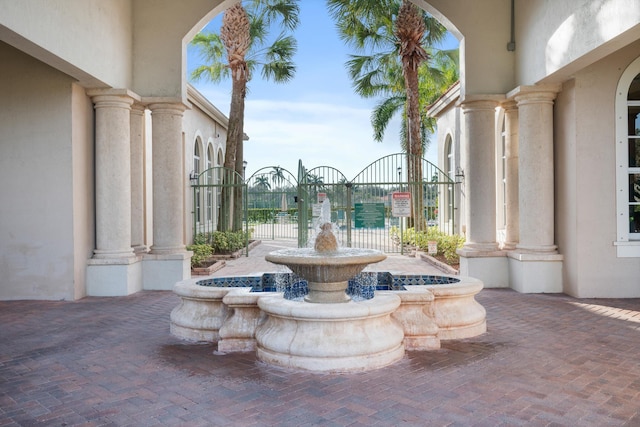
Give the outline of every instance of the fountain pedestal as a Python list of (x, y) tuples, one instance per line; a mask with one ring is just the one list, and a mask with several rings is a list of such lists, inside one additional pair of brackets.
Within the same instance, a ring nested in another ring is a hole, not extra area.
[(297, 275), (307, 280), (309, 292), (304, 301), (312, 303), (342, 303), (349, 302), (350, 298), (346, 293), (348, 281), (362, 271), (367, 265), (385, 260), (386, 256), (378, 250), (345, 248), (333, 251), (325, 252), (304, 248), (302, 249), (288, 249), (275, 251), (266, 255), (265, 259), (270, 262), (287, 266)]
[(357, 372), (380, 368), (391, 364), (403, 358), (405, 351), (403, 342), (404, 334), (402, 327), (391, 315), (399, 306), (401, 301), (399, 296), (391, 294), (377, 295), (374, 299), (357, 302), (314, 304), (287, 300), (280, 296), (260, 297), (258, 304), (261, 310), (268, 316), (266, 322), (256, 328), (257, 358), (266, 363), (287, 368), (323, 372)]

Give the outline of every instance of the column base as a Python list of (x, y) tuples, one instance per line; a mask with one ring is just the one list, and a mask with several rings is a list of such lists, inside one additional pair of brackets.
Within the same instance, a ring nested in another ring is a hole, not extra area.
[(563, 255), (555, 253), (527, 253), (516, 251), (508, 252), (509, 270), (509, 279), (510, 287), (515, 290), (522, 293), (563, 293), (563, 282), (562, 278), (563, 268)]
[(96, 258), (88, 260), (86, 282), (86, 291), (88, 296), (125, 296), (138, 292), (142, 290), (142, 266), (141, 259), (136, 257), (118, 258)]
[(142, 288), (145, 290), (172, 290), (176, 283), (189, 278), (191, 273), (190, 264), (192, 252), (184, 252), (169, 254), (145, 254), (143, 257), (143, 264), (142, 268), (143, 278), (143, 283)]
[(145, 245), (135, 245), (137, 246), (132, 246), (133, 252), (134, 250), (135, 255), (141, 255), (145, 254), (149, 252), (149, 248)]
[(509, 288), (508, 264), (505, 251), (495, 250), (483, 251), (464, 247), (456, 252), (460, 255), (460, 275), (476, 278), (483, 282), (485, 288)]

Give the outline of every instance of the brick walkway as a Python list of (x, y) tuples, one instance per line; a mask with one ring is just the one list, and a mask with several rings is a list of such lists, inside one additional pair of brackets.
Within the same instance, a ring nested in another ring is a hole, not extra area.
[[(0, 426), (22, 425), (82, 426), (274, 426), (502, 426), (640, 426), (640, 300), (579, 300), (561, 295), (523, 295), (510, 290), (483, 290), (476, 299), (487, 308), (489, 332), (477, 338), (445, 343), (440, 351), (409, 353), (400, 363), (368, 373), (335, 375), (291, 372), (258, 363), (253, 354), (215, 355), (213, 345), (185, 344), (169, 334), (169, 312), (180, 300), (170, 292), (145, 292), (118, 298), (87, 298), (74, 302), (14, 301), (0, 302)], [(397, 257), (397, 265), (408, 263), (420, 269), (420, 260)], [(257, 259), (244, 269), (260, 264)]]

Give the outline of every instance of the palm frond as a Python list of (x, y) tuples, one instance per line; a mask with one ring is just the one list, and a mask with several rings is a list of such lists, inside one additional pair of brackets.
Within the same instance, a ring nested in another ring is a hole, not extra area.
[(375, 141), (379, 142), (383, 141), (386, 129), (392, 118), (400, 111), (401, 111), (406, 100), (406, 98), (401, 96), (397, 96), (384, 99), (384, 100), (374, 107), (374, 109), (371, 115), (371, 123), (373, 128), (374, 134), (373, 136)]

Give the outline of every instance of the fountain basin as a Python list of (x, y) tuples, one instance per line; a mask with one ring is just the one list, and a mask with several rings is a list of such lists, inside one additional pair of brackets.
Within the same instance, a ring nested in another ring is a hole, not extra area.
[(402, 326), (392, 318), (392, 314), (397, 310), (402, 300), (396, 295), (385, 294), (372, 299), (360, 302), (313, 304), (287, 300), (280, 296), (271, 296), (258, 299), (258, 306), (267, 316), (267, 320), (256, 328), (257, 358), (263, 362), (291, 369), (297, 369), (321, 372), (356, 372), (380, 368), (391, 364), (403, 358), (405, 350), (403, 342), (404, 336)]
[(322, 252), (307, 248), (285, 249), (272, 252), (266, 255), (265, 259), (270, 262), (288, 267), (295, 273), (308, 281), (308, 295), (304, 300), (313, 303), (344, 303), (351, 299), (346, 293), (348, 281), (362, 271), (367, 265), (379, 262), (386, 259), (386, 255), (379, 251), (370, 249), (341, 248), (334, 251)]
[(228, 307), (221, 301), (232, 288), (208, 288), (196, 285), (195, 281), (184, 281), (177, 283), (174, 287), (174, 292), (182, 298), (180, 304), (173, 309), (170, 315), (170, 334), (186, 340), (198, 342), (202, 341), (215, 342), (219, 341), (219, 330), (228, 314)]
[[(281, 276), (286, 284), (284, 295), (294, 299), (297, 295), (293, 290), (305, 293), (307, 283), (289, 274), (266, 273), (262, 275), (188, 279), (176, 284), (174, 290), (181, 299), (180, 304), (171, 312), (171, 333), (179, 339), (217, 343), (219, 351), (229, 352), (240, 351), (254, 351), (256, 347), (255, 330), (267, 318), (258, 305), (259, 300), (268, 296), (283, 295), (283, 290), (276, 288), (276, 278)], [(440, 348), (440, 340), (449, 340), (470, 338), (486, 332), (486, 310), (475, 299), (475, 295), (484, 287), (479, 279), (462, 276), (405, 275), (386, 272), (361, 273), (373, 279), (362, 291), (364, 298), (378, 298), (381, 294), (392, 293), (401, 297), (401, 303), (392, 316), (403, 328), (405, 349), (411, 351), (431, 350)], [(349, 293), (358, 286), (355, 280), (349, 280)], [(362, 302), (344, 303), (347, 308)]]

